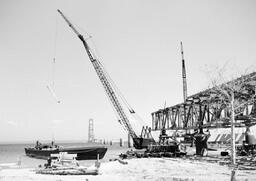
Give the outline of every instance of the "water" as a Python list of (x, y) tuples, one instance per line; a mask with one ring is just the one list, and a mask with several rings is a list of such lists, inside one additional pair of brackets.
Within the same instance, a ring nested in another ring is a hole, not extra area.
[[(0, 144), (0, 166), (1, 168), (1, 164), (10, 163), (17, 163), (19, 159), (20, 161), (21, 159), (21, 168), (25, 168), (38, 167), (38, 165), (44, 165), (46, 162), (46, 160), (28, 157), (25, 155), (25, 151), (24, 148), (27, 147), (34, 147), (34, 144)], [(124, 153), (128, 150), (127, 146), (120, 147), (118, 143), (114, 143), (113, 145), (105, 145), (108, 149), (104, 157), (101, 161), (101, 162), (105, 162), (109, 161), (109, 159), (117, 158), (120, 153)], [(90, 145), (85, 143), (64, 143), (60, 144), (57, 144), (65, 147), (68, 146), (91, 146), (91, 143)], [(96, 161), (94, 160), (84, 160), (78, 162), (83, 165), (87, 165), (87, 166), (92, 164)]]

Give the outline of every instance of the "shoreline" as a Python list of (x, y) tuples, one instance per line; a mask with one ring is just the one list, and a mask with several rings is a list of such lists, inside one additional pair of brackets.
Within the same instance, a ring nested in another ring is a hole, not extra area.
[[(120, 180), (124, 181), (133, 180), (194, 180), (230, 180), (231, 173), (231, 169), (227, 166), (220, 165), (215, 163), (204, 162), (196, 160), (191, 160), (176, 158), (141, 158), (139, 159), (135, 158), (126, 160), (129, 164), (121, 164), (117, 161), (112, 161), (101, 163), (100, 170), (100, 174), (95, 176), (89, 175), (70, 176), (70, 175), (63, 176), (57, 175), (43, 175), (35, 173), (35, 168), (4, 168), (0, 169), (0, 181), (23, 181), (27, 180), (42, 181), (54, 181), (59, 180), (63, 181), (80, 180), (98, 181), (109, 180)], [(255, 170), (237, 170), (236, 176), (237, 180), (256, 180), (256, 174)]]

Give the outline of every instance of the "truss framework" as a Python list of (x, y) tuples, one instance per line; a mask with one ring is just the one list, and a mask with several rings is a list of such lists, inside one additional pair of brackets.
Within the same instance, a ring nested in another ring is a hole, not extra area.
[[(160, 130), (164, 128), (168, 130), (189, 130), (203, 128), (225, 128), (230, 127), (230, 118), (231, 114), (229, 104), (225, 97), (219, 94), (215, 86), (213, 88), (200, 92), (199, 93), (188, 97), (185, 102), (180, 104), (162, 109), (152, 113), (152, 130)], [(252, 126), (256, 124), (256, 98), (255, 94), (256, 86), (256, 72), (246, 75), (234, 80), (221, 85), (219, 86), (224, 88), (224, 85), (235, 85), (237, 88), (234, 93), (235, 97), (235, 106), (236, 104), (235, 113), (236, 127)]]

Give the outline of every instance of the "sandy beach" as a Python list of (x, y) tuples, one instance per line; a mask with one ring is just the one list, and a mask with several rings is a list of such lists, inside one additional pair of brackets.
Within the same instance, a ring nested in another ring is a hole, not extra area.
[[(35, 174), (35, 168), (5, 168), (0, 171), (0, 181), (25, 181), (29, 180), (36, 181), (70, 181), (72, 180), (83, 181), (87, 180), (92, 181), (104, 181), (109, 180), (113, 181), (146, 180), (189, 180), (230, 180), (231, 169), (226, 166), (222, 166), (215, 163), (201, 162), (194, 160), (187, 160), (176, 158), (144, 158), (140, 159), (135, 159), (127, 160), (128, 164), (122, 164), (117, 161), (109, 162), (102, 163), (100, 169), (100, 174), (95, 176), (88, 175), (76, 176), (67, 176), (45, 175)], [(256, 180), (256, 174), (255, 170), (249, 171), (245, 171), (237, 170), (237, 180)]]

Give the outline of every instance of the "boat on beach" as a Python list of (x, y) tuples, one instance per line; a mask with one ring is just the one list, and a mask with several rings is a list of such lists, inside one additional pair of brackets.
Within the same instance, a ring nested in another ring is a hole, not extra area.
[(98, 159), (96, 160), (95, 164), (90, 166), (91, 167), (87, 167), (80, 165), (77, 161), (77, 154), (69, 154), (66, 152), (61, 152), (58, 154), (51, 154), (46, 163), (44, 168), (40, 165), (38, 170), (37, 168), (36, 172), (37, 174), (41, 174), (58, 175), (98, 175), (99, 171), (100, 163)]
[(104, 156), (107, 150), (108, 149), (104, 146), (96, 146), (98, 145), (92, 146), (80, 146), (64, 147), (54, 144), (54, 142), (53, 142), (50, 144), (41, 144), (41, 143), (37, 141), (35, 147), (29, 147), (25, 148), (25, 153), (27, 156), (42, 159), (47, 159), (49, 158), (51, 154), (57, 154), (61, 152), (66, 152), (69, 154), (77, 154), (76, 160), (96, 160), (97, 158), (102, 159)]

